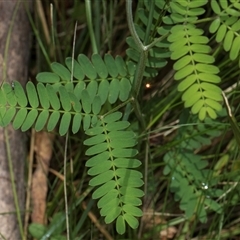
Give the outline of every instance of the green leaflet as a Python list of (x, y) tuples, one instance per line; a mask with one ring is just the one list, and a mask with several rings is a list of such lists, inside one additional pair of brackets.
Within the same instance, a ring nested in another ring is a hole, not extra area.
[(60, 86), (59, 89), (60, 100), (63, 108), (65, 111), (70, 111), (71, 109), (71, 101), (68, 93), (66, 89), (67, 88), (65, 88), (62, 86)]
[(100, 55), (96, 54), (93, 54), (91, 59), (94, 66), (97, 72), (98, 76), (102, 79), (106, 79), (108, 75), (108, 70), (103, 60)]
[(54, 130), (54, 129), (56, 126), (60, 118), (60, 113), (57, 111), (53, 111), (53, 112), (50, 116), (49, 121), (48, 119), (47, 130), (50, 131)]
[(107, 182), (111, 180), (112, 180), (112, 179), (114, 176), (114, 172), (113, 170), (109, 170), (105, 172), (100, 174), (97, 176), (91, 179), (89, 183), (90, 186), (97, 186)]
[[(108, 193), (113, 189), (114, 190), (116, 186), (116, 181), (112, 180), (109, 181), (105, 183), (94, 191), (92, 197), (94, 199), (95, 199), (101, 198), (100, 200), (102, 199), (101, 197), (105, 196)], [(106, 204), (105, 200), (104, 203), (105, 204)]]
[(78, 113), (76, 113), (73, 118), (72, 129), (72, 131), (74, 134), (78, 132), (81, 126), (82, 119), (82, 115)]
[(97, 81), (93, 80), (91, 81), (90, 81), (86, 88), (89, 94), (91, 101), (92, 103), (93, 101), (93, 100), (95, 97), (98, 89), (98, 85)]
[(81, 67), (83, 70), (85, 75), (90, 79), (96, 79), (97, 77), (97, 73), (91, 62), (85, 55), (81, 54), (78, 57), (78, 62), (80, 63)]
[(97, 175), (104, 172), (108, 170), (112, 167), (112, 162), (110, 161), (105, 161), (102, 163), (98, 163), (100, 164), (96, 165), (88, 170), (88, 174), (91, 176), (92, 175)]
[(12, 88), (8, 83), (4, 83), (2, 87), (3, 92), (9, 104), (9, 105), (14, 106), (16, 106), (17, 102), (17, 100), (15, 96), (14, 92)]
[(22, 125), (27, 115), (27, 110), (24, 108), (23, 108), (19, 110), (16, 115), (13, 121), (13, 128), (15, 129), (19, 129)]
[(75, 96), (72, 92), (68, 92), (70, 98), (70, 102), (71, 106), (76, 113), (82, 112), (81, 111), (82, 107), (79, 100), (77, 99), (76, 94)]
[(114, 58), (109, 54), (105, 54), (104, 59), (104, 61), (111, 77), (116, 78), (118, 74), (118, 70), (116, 65), (115, 62)]
[(38, 94), (37, 94), (34, 84), (32, 82), (28, 82), (26, 85), (26, 89), (28, 97), (29, 102), (31, 106), (31, 107), (36, 108), (39, 106)]
[[(81, 80), (83, 80), (85, 76), (82, 69), (81, 68), (78, 62), (74, 59), (74, 61), (71, 57), (67, 57), (65, 61), (66, 65), (75, 78), (80, 81)], [(72, 71), (73, 69), (73, 73)]]
[(87, 129), (89, 129), (89, 128), (91, 124), (91, 116), (88, 114), (86, 114), (83, 119), (83, 128), (85, 132)]
[(54, 73), (55, 73), (62, 79), (60, 80), (66, 81), (70, 81), (71, 77), (70, 71), (65, 67), (62, 64), (55, 62), (51, 64), (51, 67)]
[(59, 110), (60, 108), (60, 102), (55, 90), (54, 89), (51, 85), (47, 84), (46, 87), (47, 92), (49, 97), (49, 99), (51, 106), (54, 110)]
[(126, 230), (125, 220), (123, 216), (121, 215), (119, 216), (118, 217), (116, 223), (116, 229), (119, 234), (124, 234)]
[(49, 115), (49, 111), (45, 110), (44, 110), (41, 112), (40, 113), (37, 119), (35, 126), (35, 130), (37, 131), (41, 131), (44, 127), (47, 122)]
[(38, 111), (36, 109), (32, 109), (27, 115), (21, 127), (21, 131), (26, 131), (31, 128), (35, 121), (38, 115)]
[(47, 90), (43, 84), (42, 83), (38, 83), (37, 85), (37, 89), (40, 103), (41, 103), (41, 106), (45, 109), (49, 109), (50, 104), (49, 102), (49, 98)]
[(124, 218), (131, 228), (136, 229), (139, 225), (138, 220), (133, 216), (131, 214), (125, 213), (123, 216)]
[(71, 119), (71, 114), (67, 112), (65, 112), (62, 117), (60, 122), (59, 133), (62, 136), (66, 134), (69, 128)]
[(115, 78), (110, 82), (109, 89), (109, 94), (108, 99), (109, 103), (113, 104), (114, 103), (116, 102), (119, 96), (120, 86), (119, 80)]
[[(26, 107), (28, 103), (28, 102), (25, 92), (22, 87), (20, 83), (16, 81), (14, 81), (14, 93), (16, 97), (18, 104), (22, 107)], [(1, 99), (0, 101), (1, 103)]]
[(47, 83), (56, 83), (60, 81), (60, 77), (56, 74), (51, 72), (40, 72), (42, 73), (38, 73), (38, 76), (37, 74), (36, 78), (38, 82)]
[(102, 106), (105, 103), (108, 97), (109, 93), (109, 81), (105, 80), (102, 80), (99, 85), (98, 92), (99, 97), (100, 96)]
[(3, 115), (2, 115), (0, 119), (1, 119), (1, 126), (4, 127), (5, 127), (10, 124), (15, 115), (16, 111), (17, 110), (13, 107), (8, 108), (8, 111)]
[(87, 90), (85, 89), (83, 89), (82, 92), (81, 96), (82, 106), (85, 113), (90, 113), (91, 111), (91, 99), (89, 94)]

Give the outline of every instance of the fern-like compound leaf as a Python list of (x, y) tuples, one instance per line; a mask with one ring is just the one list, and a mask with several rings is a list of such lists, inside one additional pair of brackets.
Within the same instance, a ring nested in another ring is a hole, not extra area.
[(135, 134), (133, 132), (125, 129), (130, 125), (127, 121), (120, 121), (122, 114), (119, 112), (115, 112), (100, 118), (95, 126), (86, 130), (86, 134), (90, 137), (83, 142), (89, 147), (85, 154), (92, 157), (87, 161), (86, 166), (90, 167), (88, 174), (94, 177), (89, 181), (89, 185), (97, 187), (93, 194), (93, 198), (98, 199), (98, 207), (101, 209), (100, 214), (105, 217), (105, 223), (112, 223), (116, 218), (116, 228), (119, 234), (123, 234), (126, 228), (124, 224), (128, 223), (132, 228), (136, 228), (138, 225), (137, 217), (141, 216), (142, 212), (139, 208), (142, 201), (138, 198), (143, 196), (143, 192), (139, 189), (137, 189), (143, 185), (142, 175), (139, 171), (135, 170), (141, 163), (139, 160), (132, 158), (137, 154), (137, 150), (133, 148), (136, 144)]
[[(219, 69), (215, 66), (211, 64), (214, 59), (208, 55), (210, 49), (209, 46), (205, 45), (208, 41), (206, 37), (202, 36), (203, 32), (202, 30), (198, 29), (192, 24), (186, 25), (176, 25), (172, 27), (168, 40), (172, 43), (170, 47), (172, 54), (171, 58), (178, 61), (173, 65), (176, 72), (174, 76), (175, 80), (181, 81), (178, 87), (178, 91), (183, 91), (182, 99), (184, 102), (185, 107), (191, 107), (192, 113), (197, 114), (202, 121), (207, 115), (213, 118), (217, 117), (216, 112), (221, 110), (222, 108), (218, 101), (222, 101), (221, 90), (219, 87), (210, 83), (218, 83), (221, 79), (216, 75), (219, 73)], [(204, 56), (207, 56), (208, 61), (204, 62)], [(201, 88), (203, 83), (204, 88)]]
[[(166, 175), (171, 174), (170, 190), (174, 193), (174, 197), (176, 201), (180, 201), (180, 208), (184, 211), (187, 218), (191, 218), (195, 214), (201, 222), (206, 222), (207, 218), (206, 209), (208, 208), (221, 214), (222, 208), (218, 202), (213, 198), (216, 198), (214, 186), (214, 182), (212, 170), (206, 168), (209, 163), (205, 160), (201, 159), (201, 156), (193, 153), (195, 151), (205, 145), (211, 144), (211, 139), (220, 135), (221, 131), (214, 127), (211, 119), (207, 118), (205, 123), (198, 121), (196, 126), (190, 125), (183, 129), (179, 129), (177, 137), (180, 143), (177, 147), (169, 151), (164, 157), (165, 164), (164, 173)], [(188, 120), (189, 117), (187, 112), (183, 112), (180, 121), (181, 123), (192, 122), (196, 122), (196, 116), (192, 116), (192, 118)], [(198, 203), (204, 204), (205, 207), (198, 209)], [(210, 202), (207, 201), (210, 195), (212, 196)], [(223, 190), (218, 189), (222, 194)]]
[(231, 3), (225, 0), (224, 1), (220, 1), (212, 0), (211, 5), (212, 9), (216, 15), (216, 17), (211, 24), (209, 28), (209, 31), (216, 34), (216, 41), (220, 43), (223, 43), (223, 47), (225, 51), (230, 52), (229, 56), (231, 60), (239, 59), (240, 51), (239, 43), (240, 39), (239, 35), (240, 25), (240, 15), (238, 7), (238, 1)]
[[(35, 87), (32, 82), (28, 82), (26, 86), (26, 94), (25, 92), (20, 84), (16, 83), (16, 87), (12, 88), (9, 83), (5, 83), (0, 90), (0, 122), (1, 126), (5, 126), (12, 122), (15, 129), (21, 128), (22, 131), (26, 131), (35, 125), (35, 129), (40, 132), (46, 125), (48, 131), (52, 131), (57, 125), (59, 122), (59, 131), (60, 135), (65, 135), (72, 125), (72, 130), (75, 134), (80, 128), (83, 125), (84, 130), (87, 130), (91, 125), (95, 125), (98, 119), (97, 114), (99, 114), (102, 106), (100, 97), (95, 94), (93, 102), (87, 89), (83, 89), (80, 101), (75, 95), (73, 91), (68, 92), (66, 88), (62, 85), (58, 86), (56, 89), (50, 84), (45, 85), (41, 82)], [(31, 104), (28, 107), (26, 103)]]
[(99, 54), (93, 54), (91, 60), (81, 53), (76, 60), (68, 57), (65, 62), (67, 68), (59, 63), (53, 63), (51, 66), (54, 73), (39, 73), (36, 78), (39, 82), (52, 84), (53, 88), (57, 91), (62, 84), (68, 92), (74, 92), (74, 93), (80, 101), (82, 92), (86, 88), (88, 91), (92, 102), (97, 93), (101, 99), (103, 105), (108, 100), (112, 104), (116, 102), (117, 100), (124, 101), (128, 99), (131, 91), (131, 86), (135, 72), (135, 65), (131, 64), (127, 65), (119, 55), (115, 59), (110, 55), (105, 53), (104, 60)]

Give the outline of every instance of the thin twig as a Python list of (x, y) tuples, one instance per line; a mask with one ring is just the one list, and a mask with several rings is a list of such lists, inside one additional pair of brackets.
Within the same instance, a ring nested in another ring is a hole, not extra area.
[[(67, 172), (67, 166), (66, 168), (67, 162), (67, 153), (68, 143), (69, 133), (67, 132), (65, 141), (64, 158), (64, 192), (65, 206), (66, 222), (67, 240), (70, 240), (69, 225), (68, 208), (67, 190), (66, 176)], [(76, 35), (77, 27), (77, 23), (76, 21), (74, 32), (73, 46), (72, 57), (72, 61), (71, 78), (71, 82), (73, 82), (73, 78), (74, 60), (74, 55), (75, 49)]]

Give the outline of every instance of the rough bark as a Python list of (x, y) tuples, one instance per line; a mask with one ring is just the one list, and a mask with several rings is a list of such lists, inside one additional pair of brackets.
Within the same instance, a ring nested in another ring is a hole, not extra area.
[[(12, 0), (0, 1), (0, 84), (4, 80), (10, 82), (14, 80), (19, 81), (22, 85), (26, 85), (27, 77), (28, 61), (30, 49), (30, 29), (29, 22), (24, 4), (24, 1)], [(9, 167), (7, 159), (6, 144), (6, 140), (4, 136), (4, 131), (1, 127), (0, 132), (0, 210), (0, 218), (1, 222), (0, 227), (0, 239), (3, 239), (2, 236), (8, 240), (21, 240), (19, 229), (13, 195), (11, 182), (10, 180)], [(20, 209), (24, 214), (24, 198), (25, 194), (24, 179), (24, 166), (26, 158), (26, 143), (24, 134), (19, 131), (14, 131), (10, 126), (8, 129), (11, 157), (14, 171), (15, 182), (17, 189), (18, 198)], [(7, 40), (11, 24), (11, 21), (14, 21), (13, 26), (9, 40), (9, 47), (6, 52)], [(14, 11), (18, 3), (20, 3), (14, 19)], [(4, 68), (6, 65), (6, 75), (4, 75)], [(26, 3), (30, 4), (31, 0), (27, 0)]]

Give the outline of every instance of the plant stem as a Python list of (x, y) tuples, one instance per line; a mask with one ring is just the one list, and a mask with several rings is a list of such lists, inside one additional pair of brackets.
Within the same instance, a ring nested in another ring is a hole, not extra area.
[(97, 47), (96, 40), (95, 36), (92, 22), (91, 5), (91, 0), (85, 0), (86, 12), (87, 23), (89, 31), (90, 38), (91, 42), (92, 50), (93, 48), (93, 53), (98, 53), (98, 49)]
[(126, 3), (126, 10), (128, 26), (131, 34), (135, 42), (139, 48), (139, 50), (143, 50), (144, 48), (144, 46), (139, 37), (135, 29), (134, 22), (133, 23), (132, 7), (132, 0), (127, 0)]

